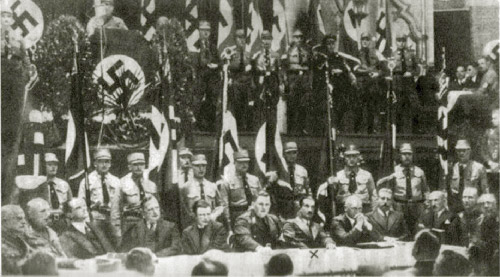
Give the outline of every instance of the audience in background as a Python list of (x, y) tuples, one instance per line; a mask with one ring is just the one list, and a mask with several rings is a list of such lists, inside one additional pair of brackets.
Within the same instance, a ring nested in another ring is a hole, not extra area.
[(444, 250), (436, 261), (433, 272), (435, 276), (468, 276), (471, 272), (471, 266), (469, 261), (462, 255), (450, 250)]
[(280, 253), (282, 254), (277, 254), (271, 257), (271, 258), (265, 267), (266, 275), (267, 276), (292, 276), (294, 270), (294, 266), (292, 261), (289, 255), (284, 253)]
[(416, 276), (433, 276), (433, 270), (436, 259), (439, 256), (441, 245), (439, 238), (434, 235), (431, 231), (425, 229), (416, 234), (415, 243), (413, 247), (412, 254), (416, 261), (416, 263), (413, 268), (409, 269), (408, 272), (410, 272)]
[(32, 254), (26, 261), (22, 266), (22, 275), (50, 276), (58, 276), (58, 270), (55, 258), (50, 254), (43, 251), (39, 251)]
[(192, 269), (192, 276), (228, 276), (229, 271), (226, 265), (219, 261), (212, 260), (211, 258), (206, 257)]
[(135, 248), (128, 252), (125, 262), (125, 268), (128, 270), (135, 271), (141, 273), (145, 275), (153, 275), (155, 272), (155, 264), (157, 261), (155, 254), (148, 248), (144, 248)]

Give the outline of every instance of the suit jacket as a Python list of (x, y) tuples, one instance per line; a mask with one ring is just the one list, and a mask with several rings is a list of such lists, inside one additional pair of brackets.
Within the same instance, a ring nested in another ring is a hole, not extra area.
[[(176, 224), (161, 219), (157, 222), (155, 234), (155, 245), (154, 249), (151, 249), (157, 256), (162, 257), (177, 255), (181, 252), (181, 246), (180, 235), (178, 230)], [(136, 247), (146, 247), (146, 236), (147, 228), (145, 220), (141, 220), (125, 231), (123, 237), (122, 236), (121, 252), (127, 252)]]
[(323, 228), (320, 224), (313, 222), (310, 230), (308, 225), (301, 218), (297, 217), (286, 222), (283, 227), (283, 237), (285, 241), (285, 245), (294, 248), (319, 248), (326, 247), (327, 244), (334, 243), (329, 234), (325, 232)]
[(21, 273), (19, 266), (19, 264), (22, 264), (32, 251), (32, 250), (25, 241), (23, 236), (12, 232), (6, 232), (2, 231), (2, 244), (1, 248), (2, 266), (2, 274), (7, 275), (20, 275)]
[(85, 224), (89, 227), (91, 233), (84, 234), (78, 230), (72, 225), (70, 224), (67, 230), (60, 237), (61, 244), (68, 257), (74, 257), (80, 259), (88, 259), (110, 252), (114, 252), (111, 242), (107, 238), (103, 231), (98, 228), (94, 223), (89, 222)]
[(227, 232), (225, 228), (221, 223), (213, 221), (209, 221), (211, 222), (206, 226), (201, 239), (201, 246), (200, 244), (200, 240), (198, 228), (196, 224), (191, 225), (184, 230), (182, 234), (182, 250), (184, 254), (193, 255), (197, 255), (202, 254), (208, 250), (213, 249), (225, 250), (229, 247), (226, 242), (227, 240)]
[(333, 239), (340, 245), (352, 246), (358, 243), (364, 242), (377, 241), (381, 239), (380, 235), (372, 229), (372, 231), (368, 231), (364, 229), (360, 231), (352, 226), (346, 214), (344, 213), (334, 218), (331, 227), (331, 231)]
[(458, 220), (454, 223), (458, 223), (458, 244), (461, 246), (468, 247), (472, 244), (476, 244), (479, 240), (480, 232), (481, 214), (479, 210), (474, 210), (470, 212), (463, 211), (458, 214)]
[[(418, 230), (426, 228), (431, 229), (440, 239), (442, 244), (452, 244), (459, 245), (458, 232), (458, 218), (456, 214), (446, 209), (440, 214), (438, 218), (435, 218), (434, 212), (431, 210), (426, 211), (420, 218), (418, 222)], [(440, 231), (436, 231), (437, 228)]]
[(378, 208), (367, 215), (369, 221), (373, 226), (375, 232), (381, 237), (387, 236), (390, 237), (394, 237), (402, 239), (407, 239), (409, 235), (406, 222), (402, 213), (397, 211), (391, 210), (389, 212), (389, 216), (387, 217), (383, 216)]
[(480, 81), (480, 77), (478, 76), (477, 75), (474, 81), (471, 77), (467, 77), (464, 86), (464, 88), (469, 89), (477, 89), (479, 87)]
[(240, 251), (254, 251), (259, 246), (264, 246), (268, 243), (271, 243), (271, 247), (275, 248), (280, 244), (279, 240), (281, 233), (281, 224), (279, 218), (274, 215), (268, 214), (264, 219), (269, 229), (263, 224), (260, 224), (253, 210), (251, 210), (246, 212), (236, 219), (234, 230), (235, 236), (235, 248)]

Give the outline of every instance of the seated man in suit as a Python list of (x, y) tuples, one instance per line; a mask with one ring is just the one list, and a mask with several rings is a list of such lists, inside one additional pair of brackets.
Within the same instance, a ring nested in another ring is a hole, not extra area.
[(144, 219), (137, 222), (125, 230), (120, 248), (122, 252), (127, 252), (136, 247), (146, 247), (152, 250), (157, 256), (162, 257), (177, 255), (181, 252), (181, 248), (180, 235), (178, 230), (176, 224), (161, 219), (161, 214), (159, 204), (154, 196), (148, 196), (141, 205), (142, 213)]
[(60, 238), (61, 244), (68, 257), (74, 257), (80, 259), (88, 259), (114, 251), (111, 243), (106, 236), (106, 234), (93, 222), (89, 222), (88, 214), (86, 204), (84, 200), (79, 198), (73, 198), (65, 207), (65, 213), (70, 222), (69, 226)]
[(446, 194), (442, 191), (433, 191), (429, 196), (429, 200), (431, 208), (424, 213), (419, 220), (417, 227), (420, 230), (425, 228), (430, 229), (439, 237), (442, 244), (458, 244), (458, 222), (457, 224), (458, 219), (457, 215), (447, 209), (447, 205)]
[(200, 199), (193, 204), (193, 212), (195, 215), (195, 223), (184, 230), (182, 234), (182, 246), (184, 254), (195, 255), (202, 254), (207, 251), (213, 249), (225, 250), (228, 247), (226, 243), (228, 234), (224, 226), (220, 223), (212, 220), (212, 210), (211, 206), (207, 201)]
[(375, 232), (381, 237), (388, 237), (400, 239), (407, 239), (409, 234), (406, 222), (402, 213), (394, 210), (392, 196), (393, 194), (391, 189), (383, 187), (379, 189), (377, 202), (377, 206), (375, 210), (367, 215), (369, 221), (372, 225)]
[(271, 199), (269, 194), (265, 190), (261, 190), (252, 204), (252, 208), (240, 216), (236, 219), (234, 232), (235, 234), (235, 248), (240, 251), (255, 251), (259, 252), (265, 250), (269, 250), (277, 248), (282, 244), (279, 240), (281, 233), (281, 223), (278, 217), (269, 213), (271, 205)]
[(285, 241), (285, 244), (293, 248), (319, 248), (326, 247), (327, 249), (331, 249), (335, 248), (335, 244), (329, 235), (325, 232), (320, 224), (312, 221), (315, 209), (315, 201), (310, 195), (300, 200), (300, 208), (297, 214), (297, 217), (286, 222), (283, 227), (283, 237)]
[(20, 267), (26, 260), (30, 254), (31, 250), (25, 240), (25, 235), (29, 229), (25, 218), (25, 214), (19, 205), (5, 205), (1, 207), (1, 232), (2, 238), (1, 253), (2, 265), (1, 270), (4, 275), (16, 275), (21, 273)]
[(358, 243), (365, 242), (376, 241), (380, 240), (379, 235), (374, 231), (373, 226), (362, 212), (362, 201), (357, 195), (351, 195), (345, 199), (345, 213), (342, 214), (334, 218), (331, 227), (332, 238), (340, 245), (352, 246)]
[(458, 214), (458, 218), (457, 222), (459, 230), (458, 235), (458, 242), (460, 246), (468, 247), (476, 243), (479, 238), (479, 229), (481, 212), (477, 206), (478, 195), (478, 191), (476, 187), (466, 187), (463, 192), (462, 199), (462, 204), (465, 210)]

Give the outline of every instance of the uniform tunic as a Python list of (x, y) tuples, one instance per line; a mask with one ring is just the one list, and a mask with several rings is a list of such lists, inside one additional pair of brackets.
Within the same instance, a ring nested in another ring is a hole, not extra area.
[[(109, 203), (105, 205), (104, 200), (102, 182), (102, 178), (97, 171), (92, 171), (88, 176), (89, 183), (90, 197), (91, 208), (94, 221), (95, 220), (110, 220), (110, 209), (113, 199), (120, 190), (120, 179), (113, 175), (109, 173), (104, 175), (104, 181), (108, 192), (109, 198)], [(82, 180), (79, 187), (78, 196), (79, 198), (86, 199), (86, 195), (85, 180)]]
[[(370, 211), (372, 207), (370, 206), (375, 202), (377, 198), (377, 194), (373, 178), (370, 172), (360, 168), (357, 171), (355, 179), (356, 183), (356, 188), (355, 192), (351, 194), (349, 191), (349, 185), (350, 173), (351, 171), (347, 168), (346, 168), (336, 173), (337, 182), (336, 191), (337, 192), (336, 201), (337, 205), (341, 205), (337, 208), (343, 208), (344, 203), (346, 198), (351, 195), (356, 195), (360, 198), (363, 203), (363, 211), (366, 212)], [(340, 211), (342, 209), (337, 209)]]
[(211, 182), (206, 179), (203, 179), (202, 183), (196, 179), (193, 179), (185, 184), (181, 191), (182, 202), (183, 208), (181, 221), (182, 229), (184, 229), (195, 222), (195, 215), (192, 209), (195, 202), (202, 198), (201, 191), (201, 183), (203, 186), (203, 192), (204, 196), (203, 199), (209, 203), (212, 209), (222, 205), (218, 189), (216, 184)]
[[(222, 203), (224, 207), (224, 214), (227, 221), (234, 223), (234, 221), (237, 217), (245, 212), (251, 204), (247, 200), (243, 179), (242, 175), (235, 175), (223, 180), (220, 186), (220, 192)], [(261, 187), (259, 179), (255, 176), (250, 174), (246, 174), (247, 182), (250, 192), (253, 196), (257, 195)]]

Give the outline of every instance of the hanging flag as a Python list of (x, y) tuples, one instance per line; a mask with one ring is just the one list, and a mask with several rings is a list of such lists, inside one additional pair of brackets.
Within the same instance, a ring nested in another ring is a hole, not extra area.
[(250, 24), (246, 24), (246, 32), (247, 36), (246, 51), (248, 51), (252, 54), (256, 52), (260, 46), (260, 37), (264, 29), (262, 19), (259, 10), (258, 0), (250, 0), (248, 8), (248, 17)]
[(154, 106), (152, 106), (151, 116), (151, 120), (154, 130), (150, 138), (149, 149), (149, 155), (148, 172), (156, 168), (159, 172), (162, 165), (169, 146), (170, 133), (167, 121), (162, 113)]
[(380, 53), (389, 54), (390, 50), (390, 44), (387, 43), (388, 39), (387, 38), (387, 22), (388, 22), (386, 14), (387, 7), (386, 6), (386, 0), (379, 0), (378, 9), (378, 13), (376, 25), (376, 32), (375, 36), (376, 40), (376, 48)]
[(141, 11), (140, 16), (141, 34), (142, 33), (147, 41), (150, 41), (155, 33), (155, 24), (156, 20), (155, 16), (156, 4), (155, 5), (156, 0), (141, 0), (141, 4), (140, 11)]
[[(286, 162), (283, 156), (283, 147), (281, 137), (279, 130), (280, 126), (277, 125), (275, 120), (275, 122), (264, 122), (257, 134), (255, 145), (255, 157), (257, 164), (262, 176), (269, 171), (276, 171), (278, 175), (278, 178), (282, 179), (285, 178), (288, 173), (288, 167), (286, 166)], [(267, 138), (272, 138), (273, 141), (267, 142)], [(270, 132), (269, 137), (266, 133), (266, 130)], [(271, 124), (269, 129), (267, 124)]]
[(219, 5), (219, 14), (218, 33), (218, 37), (217, 46), (220, 52), (225, 48), (229, 46), (233, 43), (234, 24), (233, 11), (233, 4), (232, 0), (220, 0)]
[(323, 16), (322, 11), (321, 1), (319, 0), (311, 0), (310, 4), (309, 5), (309, 16), (311, 19), (312, 25), (311, 23), (310, 29), (311, 33), (310, 35), (316, 42), (320, 42), (322, 39), (326, 34), (326, 33)]
[(272, 35), (273, 39), (271, 49), (274, 51), (279, 52), (286, 51), (287, 43), (286, 38), (287, 28), (286, 19), (286, 15), (283, 4), (281, 0), (273, 0), (273, 14)]
[(184, 21), (185, 22), (184, 26), (186, 33), (186, 38), (187, 46), (189, 51), (198, 53), (200, 50), (196, 45), (200, 37), (198, 27), (199, 22), (198, 21), (198, 0), (186, 0), (185, 4)]

